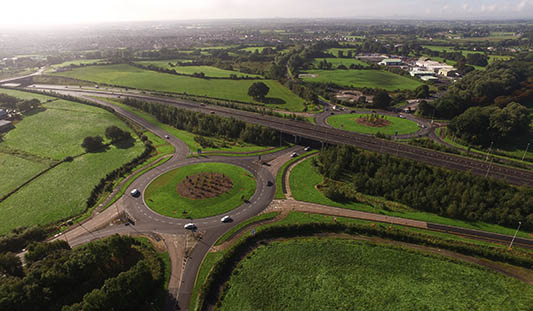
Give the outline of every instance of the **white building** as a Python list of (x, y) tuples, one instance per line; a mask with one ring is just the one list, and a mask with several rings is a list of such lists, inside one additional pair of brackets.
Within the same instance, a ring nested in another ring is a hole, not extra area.
[(379, 65), (392, 66), (398, 66), (403, 64), (403, 61), (400, 59), (395, 59), (385, 58), (387, 59), (383, 59), (382, 61), (378, 63)]

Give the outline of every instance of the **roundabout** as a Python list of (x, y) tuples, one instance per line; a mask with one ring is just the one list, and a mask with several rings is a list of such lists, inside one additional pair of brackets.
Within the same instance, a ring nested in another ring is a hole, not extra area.
[(335, 128), (354, 132), (373, 135), (379, 133), (390, 135), (396, 135), (415, 134), (420, 128), (416, 122), (403, 118), (381, 114), (357, 113), (359, 114), (339, 114), (331, 116), (326, 119), (327, 124), (328, 124)]
[(161, 175), (152, 181), (145, 190), (144, 199), (147, 206), (155, 212), (168, 217), (193, 219), (202, 218), (223, 214), (233, 210), (249, 200), (255, 192), (256, 184), (254, 176), (242, 167), (226, 163), (197, 163), (171, 170)]

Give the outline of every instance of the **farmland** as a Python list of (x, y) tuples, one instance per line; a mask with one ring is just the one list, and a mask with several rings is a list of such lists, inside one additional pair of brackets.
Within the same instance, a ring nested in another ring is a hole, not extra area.
[(305, 82), (334, 83), (344, 87), (369, 88), (381, 88), (388, 91), (401, 90), (413, 90), (422, 84), (421, 82), (386, 71), (370, 70), (308, 70), (306, 74), (316, 75), (316, 77), (307, 77), (303, 79)]
[[(60, 73), (55, 73), (54, 76), (63, 76), (77, 79), (128, 87), (158, 91), (180, 93), (185, 93), (193, 95), (256, 103), (248, 94), (248, 89), (257, 80), (229, 80), (215, 79), (213, 80), (174, 75), (145, 70), (126, 65), (112, 65), (108, 66), (94, 66), (74, 69), (71, 71)], [(262, 80), (271, 89), (267, 96), (268, 107), (284, 109), (291, 111), (300, 111), (304, 109), (303, 100), (276, 81), (268, 80)]]
[[(40, 176), (0, 203), (0, 233), (4, 233), (16, 227), (37, 224), (48, 224), (81, 213), (86, 207), (85, 203), (94, 186), (108, 173), (139, 155), (145, 149), (140, 141), (136, 141), (130, 146), (117, 147), (113, 146), (102, 152), (85, 154), (80, 144), (85, 136), (96, 135), (103, 135), (106, 127), (115, 125), (127, 130), (126, 125), (111, 113), (98, 108), (62, 100), (56, 100), (43, 105), (44, 110), (26, 116), (16, 124), (16, 128), (6, 134), (0, 146), (0, 162), (8, 167), (0, 172), (0, 179), (10, 181), (2, 184), (0, 191), (4, 195), (45, 169), (69, 156), (75, 157), (72, 162), (64, 162)], [(9, 94), (19, 97), (47, 99), (33, 94), (10, 91)]]
[(236, 75), (239, 77), (245, 77), (262, 78), (257, 75), (248, 74), (244, 74), (239, 72), (227, 70), (220, 69), (216, 67), (210, 66), (170, 66), (169, 63), (175, 64), (177, 61), (173, 62), (171, 61), (141, 61), (135, 63), (147, 66), (152, 65), (156, 67), (173, 70), (180, 74), (193, 75), (191, 74), (203, 72), (207, 77), (224, 78), (228, 78), (232, 75)]
[[(187, 166), (165, 173), (152, 182), (147, 188), (145, 194), (145, 198), (147, 205), (155, 211), (166, 216), (178, 218), (202, 218), (222, 214), (231, 210), (237, 207), (243, 203), (242, 197), (248, 199), (254, 194), (256, 186), (254, 178), (248, 172), (241, 168), (233, 165), (221, 163), (201, 163)], [(223, 174), (231, 179), (232, 185), (231, 189), (215, 197), (194, 199), (185, 197), (176, 193), (177, 185), (183, 182), (187, 178), (202, 173), (216, 173)]]
[(366, 67), (370, 66), (366, 62), (353, 58), (315, 58), (313, 64), (316, 68), (317, 67), (319, 63), (325, 59), (327, 62), (332, 64), (333, 68), (337, 68), (339, 65), (343, 65), (347, 67), (348, 67), (353, 64), (354, 65)]
[(221, 310), (343, 310), (352, 309), (354, 305), (365, 310), (488, 310), (498, 305), (498, 310), (527, 310), (533, 302), (533, 287), (521, 282), (474, 265), (396, 247), (349, 240), (308, 238), (271, 243), (256, 249), (240, 264), (229, 280), (228, 289), (223, 298)]
[(400, 135), (405, 134), (409, 134), (417, 132), (419, 129), (418, 125), (414, 122), (409, 120), (390, 116), (378, 116), (378, 118), (390, 122), (390, 124), (386, 126), (377, 126), (375, 127), (359, 123), (357, 120), (366, 118), (370, 114), (341, 114), (332, 116), (327, 119), (327, 123), (333, 126), (333, 127), (349, 131), (367, 134), (373, 134), (380, 133), (388, 135), (396, 135), (396, 133)]

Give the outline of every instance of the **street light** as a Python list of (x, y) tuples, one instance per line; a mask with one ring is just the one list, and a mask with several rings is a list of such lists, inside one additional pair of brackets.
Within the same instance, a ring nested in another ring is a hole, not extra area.
[(525, 151), (521, 160), (524, 161), (526, 155), (530, 146), (530, 144), (529, 142)]
[(513, 237), (511, 243), (510, 241), (509, 249), (511, 249), (513, 243), (519, 230), (521, 225), (521, 221), (519, 221), (519, 224), (517, 229)]

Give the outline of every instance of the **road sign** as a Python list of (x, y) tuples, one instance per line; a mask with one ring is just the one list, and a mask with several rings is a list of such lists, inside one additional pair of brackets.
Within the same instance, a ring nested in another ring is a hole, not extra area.
[(256, 228), (252, 229), (251, 233), (253, 234), (251, 235), (255, 235), (256, 232), (255, 229)]
[(198, 155), (201, 155), (202, 151), (202, 149), (198, 149), (197, 151)]

